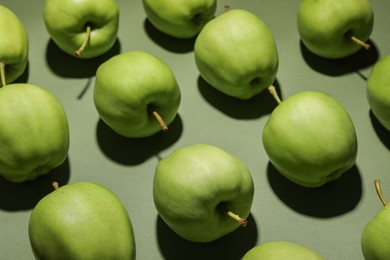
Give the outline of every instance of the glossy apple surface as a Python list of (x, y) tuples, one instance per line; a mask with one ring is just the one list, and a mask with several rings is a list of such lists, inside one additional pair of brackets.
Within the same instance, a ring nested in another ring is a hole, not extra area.
[(203, 144), (195, 144), (180, 148), (159, 162), (156, 168), (153, 185), (153, 197), (156, 208), (160, 216), (171, 229), (184, 239), (196, 242), (210, 242), (232, 232), (240, 226), (240, 222), (228, 215), (230, 211), (243, 220), (249, 215), (253, 199), (254, 186), (250, 172), (241, 160), (224, 150), (215, 146)]
[(265, 150), (273, 166), (284, 176), (297, 184), (308, 187), (317, 187), (341, 177), (343, 173), (352, 167), (355, 163), (357, 155), (357, 138), (354, 125), (348, 113), (340, 103), (334, 98), (322, 92), (312, 91), (302, 91), (289, 97), (278, 105), (271, 114), (263, 130), (262, 139)]
[(48, 91), (35, 85), (27, 84), (11, 84), (0, 88), (0, 174), (9, 181), (15, 182), (19, 182), (36, 179), (38, 176), (46, 174), (52, 169), (56, 168), (64, 162), (67, 156), (69, 147), (69, 128), (66, 114), (64, 108), (56, 97)]
[(278, 55), (274, 38), (271, 32), (265, 23), (258, 17), (249, 11), (238, 9), (232, 9), (218, 16), (205, 25), (196, 40), (194, 50), (196, 64), (201, 77), (213, 87), (227, 95), (241, 99), (249, 99), (262, 91), (274, 82), (278, 67)]
[(29, 219), (28, 232), (32, 249), (36, 259), (84, 259), (88, 260), (99, 259), (135, 259), (135, 239), (132, 224), (130, 218), (126, 209), (117, 196), (110, 190), (96, 183), (88, 182), (80, 182), (63, 186), (55, 190), (40, 200), (33, 210)]

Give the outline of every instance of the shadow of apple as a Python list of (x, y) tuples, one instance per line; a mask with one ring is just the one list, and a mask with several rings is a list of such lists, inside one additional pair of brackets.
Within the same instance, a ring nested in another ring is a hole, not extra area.
[(162, 131), (152, 136), (143, 138), (128, 138), (120, 135), (115, 132), (106, 124), (100, 118), (98, 122), (96, 135), (99, 147), (107, 157), (116, 162), (126, 165), (137, 165), (142, 163), (153, 156), (158, 156), (158, 153), (175, 143), (180, 138), (182, 131), (182, 121), (179, 115), (177, 115), (173, 122), (169, 126), (169, 131), (165, 133)]
[(376, 134), (382, 143), (390, 150), (390, 132), (381, 124), (373, 113), (371, 109), (369, 112), (369, 116), (373, 127)]
[(200, 259), (205, 260), (213, 260), (217, 259), (232, 260), (242, 259), (243, 255), (257, 244), (258, 238), (258, 231), (256, 223), (252, 215), (250, 214), (247, 219), (249, 224), (245, 227), (240, 227), (231, 233), (214, 241), (206, 243), (197, 243), (186, 240), (179, 236), (167, 226), (160, 216), (157, 217), (157, 235), (160, 251), (165, 259), (177, 259), (196, 260)]
[(26, 83), (28, 82), (29, 74), (29, 62), (28, 62), (22, 74), (15, 80), (10, 84), (17, 83)]
[(121, 49), (119, 39), (117, 39), (115, 43), (111, 49), (102, 55), (94, 58), (87, 59), (83, 59), (75, 57), (64, 52), (56, 45), (52, 39), (50, 39), (47, 46), (46, 53), (46, 61), (48, 65), (52, 72), (59, 76), (69, 78), (86, 78), (95, 76), (97, 68), (104, 62), (110, 58), (120, 53)]
[[(238, 119), (255, 119), (271, 113), (277, 105), (277, 103), (267, 89), (264, 90), (260, 93), (252, 98), (247, 100), (243, 100), (229, 96), (219, 91), (206, 82), (200, 75), (198, 78), (198, 88), (201, 94), (206, 101), (215, 108), (227, 115), (233, 118)], [(277, 91), (280, 98), (282, 98), (281, 90), (277, 81), (275, 81), (274, 85)]]
[(350, 56), (344, 58), (338, 59), (331, 59), (323, 58), (314, 54), (306, 48), (302, 41), (300, 41), (300, 49), (303, 57), (306, 63), (314, 70), (323, 74), (330, 76), (339, 76), (355, 72), (362, 69), (370, 67), (378, 61), (379, 55), (378, 50), (375, 45), (370, 39), (366, 42), (371, 46), (369, 50), (361, 49), (356, 53)]
[(289, 180), (279, 173), (269, 161), (267, 170), (268, 180), (272, 189), (279, 199), (292, 209), (302, 214), (320, 218), (329, 218), (341, 215), (353, 210), (361, 200), (362, 194), (362, 181), (358, 169), (356, 165), (342, 175), (339, 179), (317, 188), (307, 188), (294, 183)]
[(144, 21), (144, 28), (146, 33), (151, 40), (161, 47), (168, 51), (176, 53), (185, 53), (192, 52), (194, 48), (194, 44), (196, 39), (196, 36), (188, 39), (182, 39), (173, 37), (162, 32), (155, 28), (150, 22), (147, 18)]
[(34, 180), (20, 183), (16, 183), (10, 182), (4, 178), (0, 177), (0, 209), (8, 211), (16, 211), (33, 209), (40, 199), (41, 199), (48, 194), (54, 190), (52, 184), (54, 181), (58, 182), (60, 186), (65, 185), (69, 182), (70, 174), (69, 159), (67, 158), (62, 165), (50, 171), (48, 174), (41, 176)]

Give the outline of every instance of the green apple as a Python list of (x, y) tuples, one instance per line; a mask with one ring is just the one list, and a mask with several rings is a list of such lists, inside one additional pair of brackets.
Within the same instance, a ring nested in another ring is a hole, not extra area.
[(273, 166), (284, 176), (293, 182), (306, 187), (318, 187), (328, 182), (335, 180), (354, 165), (357, 157), (357, 138), (354, 125), (348, 113), (342, 105), (334, 98), (325, 93), (316, 91), (302, 91), (289, 97), (278, 105), (271, 114), (263, 129), (262, 139), (265, 150)]
[(43, 15), (45, 25), (49, 34), (58, 47), (70, 55), (75, 55), (78, 57), (86, 59), (99, 56), (107, 52), (114, 44), (117, 38), (119, 22), (119, 10), (115, 0), (101, 0), (97, 1), (91, 0), (45, 0)]
[(224, 150), (215, 146), (204, 144), (193, 144), (185, 147), (181, 147), (159, 162), (156, 168), (153, 184), (153, 195), (155, 207), (163, 220), (176, 234), (185, 239), (195, 242), (210, 242), (232, 232), (240, 226), (246, 226), (246, 218), (250, 213), (254, 192), (254, 185), (250, 172), (240, 159)]
[(100, 65), (97, 71), (96, 76), (94, 92), (94, 100), (96, 108), (103, 121), (116, 132), (122, 136), (136, 138), (150, 136), (162, 130), (167, 131), (169, 124), (175, 119), (180, 103), (181, 93), (174, 74), (170, 67), (164, 62), (153, 55), (143, 51), (129, 51), (124, 53), (118, 54)]
[(216, 0), (199, 0), (195, 1), (193, 0), (189, 1), (185, 0), (143, 0), (143, 6), (148, 19), (153, 26), (162, 32), (168, 35), (179, 38), (191, 38), (197, 35), (202, 29), (206, 23), (213, 19), (216, 10), (217, 2)]
[(361, 246), (363, 255), (366, 260), (383, 260), (390, 259), (390, 250), (389, 246), (390, 242), (390, 207), (389, 203), (385, 199), (381, 189), (379, 180), (375, 180), (374, 182), (377, 193), (384, 207), (364, 228), (362, 233), (361, 240)]
[(265, 23), (255, 15), (248, 11), (238, 9), (234, 9), (225, 12), (207, 23), (198, 36), (195, 42), (194, 51), (196, 64), (201, 77), (210, 85), (225, 94), (240, 99), (249, 99), (262, 91), (274, 82), (278, 68), (278, 55), (275, 41), (271, 32)]
[(17, 79), (25, 71), (28, 61), (28, 35), (23, 25), (17, 16), (9, 9), (4, 6), (0, 5), (0, 78), (0, 86), (4, 86), (8, 83), (11, 83)]
[(367, 98), (372, 111), (375, 116), (378, 120), (386, 129), (390, 131), (390, 77), (389, 73), (390, 65), (390, 54), (377, 62), (374, 66), (371, 72), (367, 81)]
[(316, 252), (304, 246), (294, 243), (286, 241), (273, 241), (271, 242), (267, 242), (254, 247), (245, 254), (242, 260), (280, 260), (284, 259), (293, 260), (324, 260), (324, 258)]
[(325, 58), (336, 59), (346, 57), (355, 53), (363, 47), (368, 49), (369, 45), (364, 42), (371, 36), (373, 25), (373, 10), (368, 0), (301, 0), (298, 10), (297, 21), (298, 31), (302, 41), (309, 51), (317, 55)]
[(17, 83), (0, 87), (0, 174), (7, 180), (18, 183), (23, 181), (36, 179), (38, 176), (46, 174), (51, 170), (61, 165), (65, 160), (67, 156), (69, 147), (69, 128), (66, 114), (63, 107), (57, 98), (51, 93), (45, 89), (31, 84)]
[(135, 239), (131, 220), (126, 209), (120, 200), (113, 192), (97, 183), (89, 182), (80, 182), (62, 186), (56, 189), (52, 192), (41, 199), (32, 211), (29, 221), (28, 227), (28, 231), (31, 247), (36, 259), (83, 259), (87, 260), (106, 259), (135, 259)]

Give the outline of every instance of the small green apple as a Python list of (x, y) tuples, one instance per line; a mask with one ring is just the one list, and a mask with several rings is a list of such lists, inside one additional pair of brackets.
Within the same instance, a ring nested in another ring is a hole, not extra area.
[(217, 239), (237, 229), (240, 225), (245, 226), (246, 222), (245, 218), (249, 215), (253, 199), (254, 185), (250, 172), (241, 160), (221, 148), (205, 144), (195, 144), (180, 148), (159, 162), (156, 168), (153, 185), (153, 198), (158, 213), (167, 225), (182, 238), (195, 242), (209, 242)]
[(43, 16), (46, 28), (49, 34), (58, 47), (70, 55), (75, 55), (78, 57), (86, 59), (99, 56), (107, 52), (114, 44), (117, 38), (119, 22), (119, 10), (115, 0), (101, 0), (97, 1), (91, 0), (45, 0)]
[(369, 104), (373, 113), (380, 123), (390, 132), (390, 77), (389, 73), (390, 67), (390, 54), (377, 62), (374, 66), (367, 81), (367, 96)]
[(278, 55), (273, 35), (265, 23), (255, 15), (248, 11), (236, 9), (226, 11), (209, 22), (205, 26), (199, 34), (195, 42), (194, 51), (196, 64), (201, 77), (210, 85), (225, 94), (234, 97), (241, 99), (249, 99), (262, 91), (274, 82), (278, 67)]
[(368, 0), (301, 0), (298, 10), (297, 21), (298, 31), (302, 41), (307, 48), (316, 55), (326, 58), (336, 59), (346, 57), (355, 53), (363, 47), (368, 49), (369, 45), (364, 42), (370, 37), (373, 27), (373, 10)]
[(106, 259), (135, 259), (135, 239), (131, 220), (125, 207), (116, 195), (108, 189), (96, 183), (88, 182), (80, 182), (67, 185), (57, 188), (51, 193), (42, 198), (34, 208), (29, 219), (28, 232), (31, 246), (36, 259), (83, 259), (87, 260)]
[(150, 136), (162, 130), (167, 131), (169, 124), (175, 119), (180, 103), (180, 99), (181, 95), (179, 87), (173, 72), (167, 64), (153, 55), (143, 51), (130, 51), (116, 55), (100, 65), (97, 71), (96, 76), (94, 92), (94, 100), (96, 108), (103, 121), (116, 132), (122, 136), (136, 138)]
[(317, 187), (334, 180), (338, 178), (346, 171), (354, 165), (357, 155), (357, 137), (353, 123), (348, 113), (340, 103), (332, 97), (324, 93), (316, 91), (302, 91), (292, 96), (281, 102), (273, 111), (264, 127), (262, 135), (262, 139), (265, 150), (273, 166), (283, 175), (288, 179), (300, 185), (308, 187)]
[(273, 241), (271, 242), (267, 242), (254, 247), (245, 254), (242, 260), (282, 260), (286, 259), (291, 260), (324, 260), (324, 258), (316, 252), (308, 248), (298, 244), (286, 241)]
[(17, 16), (9, 9), (4, 6), (0, 5), (0, 78), (0, 86), (4, 86), (8, 83), (14, 82), (25, 71), (28, 61), (28, 35), (23, 25)]
[(40, 87), (34, 85), (21, 83), (7, 85), (0, 88), (0, 174), (8, 180), (16, 183), (36, 179), (38, 176), (46, 174), (51, 170), (61, 165), (65, 160), (67, 156), (69, 147), (69, 128), (66, 114), (58, 99), (50, 92)]
[(143, 0), (143, 6), (148, 19), (152, 25), (162, 32), (174, 37), (181, 38), (191, 38), (197, 35), (202, 29), (206, 23), (213, 19), (216, 10), (217, 2), (216, 0), (199, 0), (195, 1), (179, 0)]
[(377, 193), (384, 207), (364, 228), (362, 233), (361, 240), (361, 246), (363, 255), (366, 260), (385, 260), (390, 259), (390, 246), (389, 248), (390, 240), (390, 205), (385, 199), (381, 190), (379, 180), (375, 180), (374, 182)]

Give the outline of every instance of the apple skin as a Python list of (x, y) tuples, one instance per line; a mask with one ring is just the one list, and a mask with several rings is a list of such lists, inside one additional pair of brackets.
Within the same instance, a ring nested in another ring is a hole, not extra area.
[(308, 248), (298, 244), (286, 241), (274, 241), (270, 242), (267, 242), (254, 247), (245, 254), (242, 260), (279, 260), (283, 259), (296, 260), (324, 260), (324, 258), (316, 252)]
[(94, 92), (94, 100), (96, 108), (103, 121), (116, 132), (121, 135), (126, 137), (137, 138), (150, 136), (162, 130), (161, 126), (154, 116), (152, 115), (151, 110), (156, 110), (168, 126), (173, 121), (176, 116), (180, 103), (181, 93), (173, 72), (167, 64), (153, 55), (143, 51), (130, 51), (116, 55), (100, 65), (97, 71), (96, 76)]
[(253, 199), (254, 185), (250, 172), (241, 160), (222, 149), (211, 145), (203, 144), (195, 144), (180, 148), (159, 162), (156, 168), (153, 184), (153, 197), (157, 211), (166, 224), (181, 237), (187, 240), (195, 242), (208, 242), (213, 241), (237, 229), (240, 225), (237, 221), (228, 216), (225, 211), (230, 210), (244, 219), (249, 215)]
[(263, 130), (262, 139), (265, 150), (272, 164), (283, 176), (299, 185), (307, 187), (317, 187), (341, 177), (343, 173), (352, 167), (355, 163), (357, 155), (357, 137), (353, 123), (349, 115), (342, 105), (332, 97), (324, 93), (316, 91), (303, 91), (289, 97), (278, 105), (271, 114)]
[(390, 132), (390, 78), (389, 74), (390, 64), (390, 54), (377, 62), (374, 66), (367, 81), (367, 98), (372, 111), (375, 116), (382, 125)]
[(35, 85), (21, 83), (19, 84), (11, 84), (0, 88), (0, 144), (0, 174), (9, 181), (17, 183), (29, 180), (35, 180), (38, 176), (46, 174), (51, 170), (61, 165), (65, 160), (67, 156), (69, 148), (69, 128), (66, 114), (63, 107), (55, 96), (48, 91)]
[(91, 34), (89, 42), (86, 48), (81, 54), (79, 58), (87, 59), (99, 56), (107, 52), (114, 44), (117, 38), (119, 23), (119, 10), (115, 0), (101, 0), (97, 1), (89, 0), (46, 0), (44, 6), (43, 18), (47, 30), (52, 39), (59, 48), (70, 55), (75, 56), (75, 51), (79, 49), (86, 37), (86, 26), (91, 24)]
[(352, 35), (364, 42), (368, 39), (372, 32), (374, 18), (372, 8), (368, 0), (301, 0), (298, 10), (297, 21), (298, 31), (302, 41), (307, 48), (313, 53), (321, 57), (333, 59), (343, 58), (352, 55), (362, 48), (350, 39)]
[(80, 182), (63, 186), (57, 189), (40, 200), (33, 210), (29, 219), (28, 232), (31, 246), (36, 259), (83, 259), (87, 260), (104, 259), (135, 259), (136, 250), (134, 233), (131, 221), (125, 207), (115, 194), (108, 189), (96, 183), (88, 182)]
[(202, 29), (207, 22), (214, 18), (217, 5), (217, 1), (215, 0), (143, 0), (143, 6), (148, 19), (155, 28), (166, 34), (174, 37), (187, 39), (196, 36)]
[(364, 228), (362, 233), (361, 242), (362, 252), (366, 260), (381, 260), (390, 259), (390, 249), (388, 245), (390, 244), (390, 234), (389, 230), (390, 226), (390, 205), (386, 205)]
[[(28, 35), (23, 25), (18, 17), (9, 9), (4, 6), (0, 5), (0, 35), (1, 39), (0, 44), (0, 61), (4, 63), (5, 67), (5, 79), (6, 83), (11, 83), (15, 81), (25, 71), (28, 61), (28, 47), (29, 49)], [(2, 85), (0, 80), (0, 86)]]
[(202, 78), (213, 87), (225, 94), (240, 99), (249, 99), (258, 94), (274, 82), (278, 68), (278, 55), (275, 41), (271, 32), (265, 23), (252, 13), (244, 10), (237, 9), (233, 9), (218, 16), (205, 25), (195, 41), (194, 51), (196, 64)]

